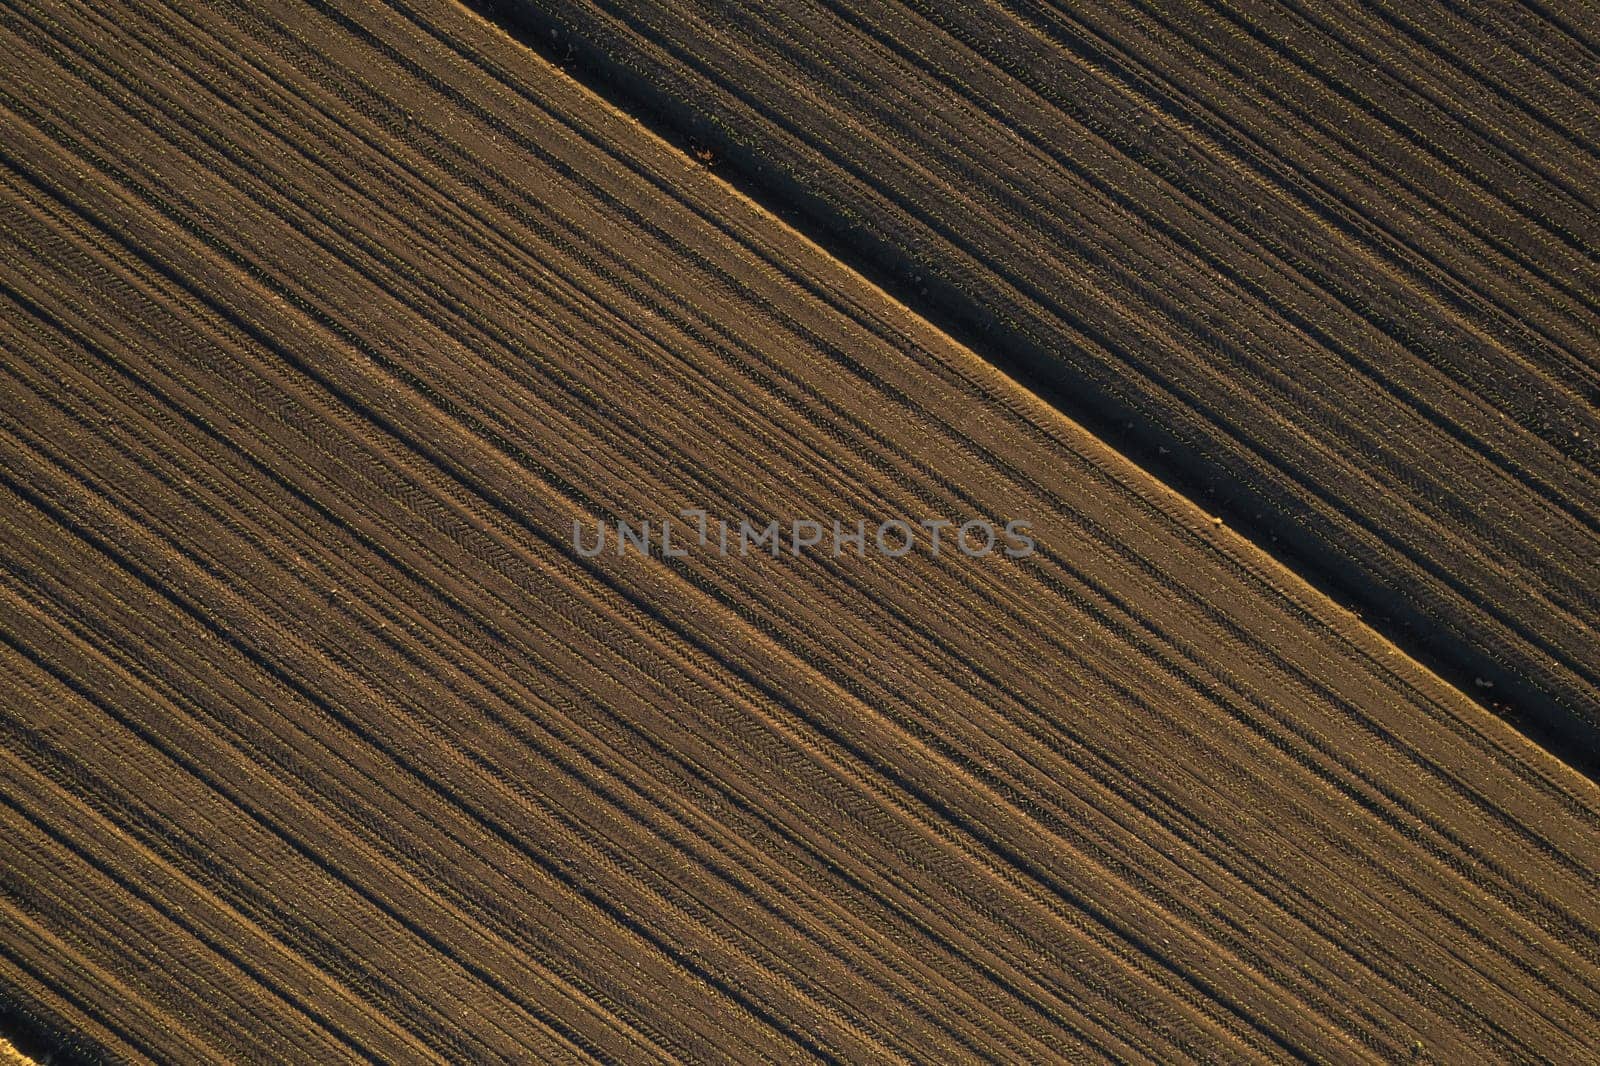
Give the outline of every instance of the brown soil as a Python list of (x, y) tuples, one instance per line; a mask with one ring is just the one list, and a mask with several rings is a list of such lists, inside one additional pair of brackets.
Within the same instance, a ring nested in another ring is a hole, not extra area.
[[(79, 1058), (139, 1062), (917, 1061), (1580, 1060), (1600, 1054), (1600, 790), (1258, 548), (757, 203), (708, 168), (480, 17), (447, 0), (171, 4), (139, 0), (118, 10), (19, 1), (0, 12), (0, 821), (0, 1000)], [(569, 543), (573, 519), (653, 519), (691, 505), (729, 518), (1031, 518), (1034, 557), (581, 557)], [(1516, 505), (1589, 475), (1542, 452), (1541, 467), (1480, 467)], [(1148, 310), (1108, 300), (1127, 337), (1174, 327)], [(1517, 536), (1568, 529), (1560, 507), (1540, 504)], [(1372, 484), (1364, 500), (1412, 520), (1412, 497)], [(1465, 557), (1499, 534), (1486, 527), (1432, 545)], [(1557, 611), (1526, 571), (1483, 556), (1490, 568)], [(1526, 323), (1558, 340), (1583, 323), (1577, 311)], [(1329, 454), (1358, 476), (1362, 444), (1328, 440)], [(1488, 415), (1462, 392), (1437, 392), (1464, 419)], [(1547, 645), (1583, 637), (1576, 607)], [(1428, 476), (1463, 469), (1447, 448)]]
[(1600, 429), (1600, 102), (1591, 75), (1600, 56), (1580, 23), (1415, 0), (1401, 4), (994, 4), (679, 3), (668, 0), (476, 0), (617, 100), (718, 153), (722, 175), (792, 212), (836, 252), (1193, 498), (1225, 511), (1230, 523), (1469, 690), (1490, 680), (1491, 704), (1591, 771), (1600, 770)]

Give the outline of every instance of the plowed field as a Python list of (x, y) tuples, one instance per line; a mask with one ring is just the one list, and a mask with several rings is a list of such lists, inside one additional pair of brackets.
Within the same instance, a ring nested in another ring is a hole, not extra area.
[(1573, 17), (1425, 2), (1356, 4), (946, 3), (678, 3), (653, 0), (476, 0), (633, 107), (728, 159), (724, 168), (906, 299), (1188, 493), (1462, 683), (1493, 682), (1495, 704), (1593, 768), (1600, 766), (1600, 301), (1600, 97), (1594, 11)]
[[(969, 48), (953, 76), (941, 50), (988, 30), (917, 31), (937, 72), (894, 107), (925, 118), (911, 130), (828, 103), (821, 82), (883, 61), (784, 14), (762, 40), (796, 66), (767, 72), (746, 63), (739, 90), (697, 79), (692, 15), (566, 15), (590, 47), (640, 33), (643, 76), (713, 117), (751, 108), (746, 144), (702, 153), (661, 135), (661, 117), (451, 0), (0, 5), (0, 1017), (27, 1048), (68, 1062), (1578, 1061), (1600, 1058), (1600, 789), (1221, 515), (1261, 492), (1281, 508), (1251, 531), (1305, 526), (1306, 544), (1340, 545), (1363, 588), (1399, 587), (1483, 675), (1580, 735), (1595, 670), (1591, 48), (1572, 26), (1552, 27), (1539, 123), (1502, 116), (1535, 94), (1466, 17), (1386, 31), (1422, 97), (1459, 91), (1423, 63), (1427, 43), (1482, 87), (1487, 111), (1459, 130), (1409, 101), (1408, 134), (1340, 156), (1366, 160), (1370, 187), (1337, 177), (1263, 75), (1238, 97), (1283, 125), (1227, 111), (1297, 172), (1369, 206), (1368, 230), (1310, 226), (1315, 189), (1257, 216), (1249, 198), (1207, 205), (1222, 159), (1169, 143), (1189, 184), (1160, 173), (1170, 114), (1151, 124), (1144, 192), (1092, 158), (1106, 130), (1045, 130), (1000, 115), (1061, 104)], [(1028, 521), (1033, 553), (715, 550), (587, 553), (573, 525), (659, 523), (694, 510), (779, 523)], [(887, 247), (917, 247), (929, 295), (992, 313), (990, 344), (919, 303), (806, 219), (845, 206)], [(1495, 140), (1493, 195), (1439, 189), (1418, 154)], [(1152, 455), (1204, 451), (1215, 501), (1094, 422), (1121, 395)], [(1075, 366), (1095, 408), (1076, 419), (1037, 373)], [(837, 24), (885, 49), (912, 25), (838, 12)], [(737, 151), (790, 166), (793, 198), (764, 191)], [(1286, 27), (1212, 42), (1300, 55)], [(1184, 92), (1232, 92), (1219, 53)], [(950, 169), (912, 198), (899, 190), (929, 158)], [(1174, 49), (1190, 29), (1128, 22)], [(1052, 52), (1050, 77), (1097, 66)], [(1399, 218), (1427, 214), (1440, 229), (1406, 233)]]

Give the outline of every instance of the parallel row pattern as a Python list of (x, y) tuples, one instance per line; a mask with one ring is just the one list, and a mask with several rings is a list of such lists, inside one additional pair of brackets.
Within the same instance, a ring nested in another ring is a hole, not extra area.
[[(1422, 1049), (1444, 1061), (1600, 1055), (1600, 793), (1224, 528), (673, 149), (463, 8), (442, 0), (229, 0), (85, 5), (8, 0), (0, 16), (0, 835), (0, 996), (86, 1053), (148, 1062), (723, 1061), (1391, 1060)], [(733, 517), (1031, 517), (1041, 550), (1034, 558), (580, 558), (569, 546), (572, 518), (655, 518), (682, 505)]]
[(1586, 766), (1600, 760), (1600, 211), (1600, 56), (1584, 33), (1596, 20), (1448, 4), (1160, 3), (1130, 0), (1088, 6), (1021, 0), (968, 4), (900, 0), (733, 3), (725, 0), (483, 0), (479, 3), (617, 96), (721, 153), (727, 173), (786, 204), (843, 255), (879, 271), (917, 309), (969, 331), (977, 347), (1194, 497), (1210, 499), (1253, 537), (1466, 683), (1493, 683), (1495, 702)]

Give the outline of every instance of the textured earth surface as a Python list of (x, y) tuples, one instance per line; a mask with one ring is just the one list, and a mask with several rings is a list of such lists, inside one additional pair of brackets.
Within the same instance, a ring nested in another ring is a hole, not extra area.
[[(1596, 672), (1596, 38), (1592, 13), (1232, 5), (1202, 12), (847, 6), (460, 5), (446, 0), (72, 4), (0, 3), (0, 958), (0, 1033), (53, 1060), (138, 1062), (977, 1061), (1589, 1061), (1600, 1057), (1600, 792), (1589, 777)], [(573, 524), (661, 522), (686, 507), (736, 521), (1028, 520), (1035, 552), (582, 552)]]
[(1023, 380), (1262, 542), (1468, 685), (1487, 680), (1521, 722), (1594, 762), (1600, 741), (1600, 381), (1600, 154), (1595, 11), (1570, 17), (1421, 3), (1161, 5), (1132, 0), (1092, 5), (904, 3), (660, 3), (649, 0), (480, 0), (556, 56), (569, 56), (633, 107), (684, 130), (803, 224)]

